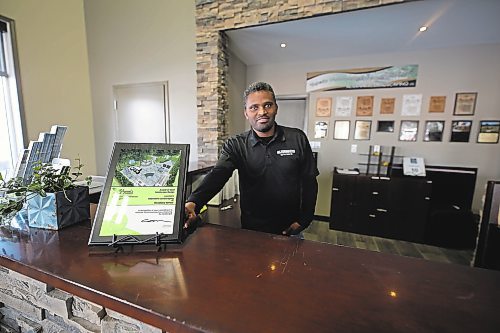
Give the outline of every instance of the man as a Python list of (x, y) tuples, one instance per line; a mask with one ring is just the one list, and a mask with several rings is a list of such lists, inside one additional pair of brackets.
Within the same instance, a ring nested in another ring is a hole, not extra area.
[(241, 220), (242, 228), (277, 234), (292, 235), (297, 234), (310, 225), (313, 218), (318, 187), (316, 177), (319, 173), (317, 169), (307, 137), (301, 130), (278, 125), (275, 121), (278, 109), (274, 92), (270, 84), (258, 82), (250, 85), (244, 92), (244, 114), (252, 129), (248, 131), (228, 139), (223, 146), (219, 160), (197, 189), (190, 195), (185, 205), (187, 219), (186, 227), (193, 223), (199, 209), (220, 191), (235, 169), (239, 172)]

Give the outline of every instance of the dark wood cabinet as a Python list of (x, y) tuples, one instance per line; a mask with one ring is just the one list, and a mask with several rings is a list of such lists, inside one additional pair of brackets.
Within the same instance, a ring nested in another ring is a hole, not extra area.
[(359, 175), (334, 174), (333, 179), (330, 224), (330, 229), (416, 242), (424, 242), (426, 223), (428, 216), (430, 199), (432, 187), (432, 182), (426, 179), (410, 177), (382, 177)]

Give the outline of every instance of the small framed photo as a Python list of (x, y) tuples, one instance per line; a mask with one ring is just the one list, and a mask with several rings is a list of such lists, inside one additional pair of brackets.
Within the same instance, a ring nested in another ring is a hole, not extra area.
[(412, 121), (404, 120), (402, 121), (401, 122), (399, 140), (402, 141), (410, 141), (412, 142), (417, 141), (418, 129), (418, 127), (419, 121)]
[(183, 232), (184, 201), (189, 153), (189, 144), (130, 143), (115, 143), (113, 150), (105, 183), (92, 229), (88, 245), (139, 244), (177, 243), (182, 241)]
[(457, 93), (455, 100), (454, 110), (453, 115), (474, 115), (477, 97), (477, 92), (468, 92), (466, 93)]
[(394, 121), (378, 121), (377, 124), (377, 132), (382, 132), (393, 133), (394, 131)]
[(328, 121), (316, 121), (315, 124), (315, 133), (314, 138), (316, 139), (321, 138), (325, 138), (327, 137), (328, 129)]
[(500, 123), (499, 119), (494, 121), (480, 121), (480, 126), (477, 141), (479, 143), (499, 143)]
[(452, 126), (451, 131), (450, 142), (469, 142), (471, 129), (472, 125), (472, 121), (468, 120), (464, 121), (452, 121)]
[(431, 96), (429, 102), (429, 113), (443, 113), (445, 110), (446, 100), (446, 96)]
[(332, 138), (339, 140), (347, 140), (349, 139), (350, 125), (350, 121), (348, 120), (336, 120), (334, 124), (334, 137)]
[(424, 141), (429, 142), (442, 141), (443, 135), (444, 126), (445, 122), (443, 121), (426, 121), (425, 126)]
[(356, 120), (355, 125), (354, 140), (368, 140), (370, 139), (371, 127), (372, 121), (366, 120)]

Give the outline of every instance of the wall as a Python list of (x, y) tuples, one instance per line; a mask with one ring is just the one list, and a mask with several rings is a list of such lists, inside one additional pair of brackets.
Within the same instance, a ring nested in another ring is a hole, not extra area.
[(247, 85), (246, 75), (247, 67), (237, 56), (230, 52), (228, 74), (228, 104), (229, 108), (228, 117), (228, 135), (233, 135), (244, 132), (246, 129), (246, 120), (243, 114), (244, 107), (243, 106), (243, 96), (242, 92), (246, 89)]
[(171, 143), (187, 143), (191, 145), (191, 160), (197, 160), (197, 148), (195, 46), (195, 12), (194, 1), (177, 0), (173, 1), (155, 0), (136, 1), (132, 0), (84, 0), (88, 47), (96, 144), (97, 168), (99, 174), (105, 174), (108, 164), (115, 136), (115, 123), (113, 109), (112, 85), (123, 84), (168, 81), (169, 91), (170, 133)]
[(20, 76), (24, 105), (27, 134), (28, 140), (37, 140), (39, 132), (48, 131), (52, 125), (57, 124), (69, 126), (65, 137), (62, 157), (73, 159), (79, 156), (85, 166), (82, 171), (86, 174), (95, 174), (95, 165), (94, 132), (92, 113), (84, 19), (83, 5), (81, 0), (49, 0), (45, 1), (29, 0), (14, 1), (10, 0), (0, 0), (0, 15), (13, 19), (15, 23), (20, 69)]
[(228, 135), (227, 121), (228, 117), (228, 41), (224, 30), (281, 22), (327, 14), (379, 6), (412, 0), (319, 0), (261, 1), (234, 0), (230, 2), (222, 0), (196, 0), (196, 10), (197, 98), (198, 116), (198, 155), (200, 160), (208, 162), (217, 160), (220, 147)]
[[(477, 45), (475, 46), (430, 50), (408, 53), (373, 54), (362, 56), (319, 60), (315, 62), (301, 63), (271, 64), (256, 66), (248, 66), (247, 81), (263, 80), (272, 84), (278, 94), (304, 94), (306, 73), (316, 71), (390, 65), (419, 64), (419, 70), (416, 88), (373, 89), (314, 93), (310, 94), (308, 132), (311, 141), (321, 141), (321, 147), (318, 152), (320, 174), (318, 178), (320, 186), (316, 211), (316, 215), (329, 216), (330, 210), (332, 171), (334, 166), (349, 168), (358, 167), (358, 163), (367, 159), (350, 152), (351, 144), (358, 144), (358, 152), (367, 152), (370, 144), (396, 146), (398, 154), (424, 157), (427, 165), (436, 165), (477, 167), (479, 171), (473, 208), (477, 212), (481, 207), (481, 200), (487, 180), (500, 179), (500, 144), (476, 144), (479, 120), (499, 120), (500, 90), (500, 61), (498, 57), (500, 53), (500, 45)], [(320, 96), (361, 96), (363, 95), (375, 95), (374, 116), (358, 118), (372, 120), (371, 141), (352, 141), (355, 116), (341, 118), (351, 121), (351, 132), (349, 141), (333, 140), (333, 118), (315, 117), (315, 108), (316, 98)], [(452, 116), (456, 92), (478, 92), (475, 116)], [(469, 143), (449, 143), (451, 120), (473, 120), (473, 126)], [(419, 117), (400, 117), (402, 95), (423, 93), (422, 112)], [(442, 142), (423, 142), (423, 129), (426, 120), (446, 120)], [(419, 120), (419, 133), (417, 142), (402, 142), (398, 141), (400, 119)], [(430, 96), (447, 96), (445, 113), (431, 114), (427, 112)], [(379, 115), (380, 97), (396, 97), (395, 115)], [(324, 139), (314, 139), (314, 123), (318, 120), (329, 120), (330, 124), (328, 137)], [(376, 120), (395, 120), (395, 133), (376, 133)]]

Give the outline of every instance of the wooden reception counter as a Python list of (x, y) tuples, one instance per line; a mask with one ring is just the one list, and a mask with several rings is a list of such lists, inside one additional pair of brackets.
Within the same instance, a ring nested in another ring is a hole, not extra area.
[[(100, 255), (90, 254), (87, 244), (90, 228), (89, 223), (73, 226), (58, 232), (32, 229), (26, 233), (13, 232), (2, 230), (0, 268), (4, 271), (18, 273), (45, 283), (57, 289), (99, 305), (111, 312), (117, 312), (169, 332), (484, 332), (500, 332), (500, 272), (389, 255), (237, 229), (208, 225), (198, 228), (182, 246), (162, 252), (123, 253)], [(49, 315), (41, 313), (40, 320)]]

